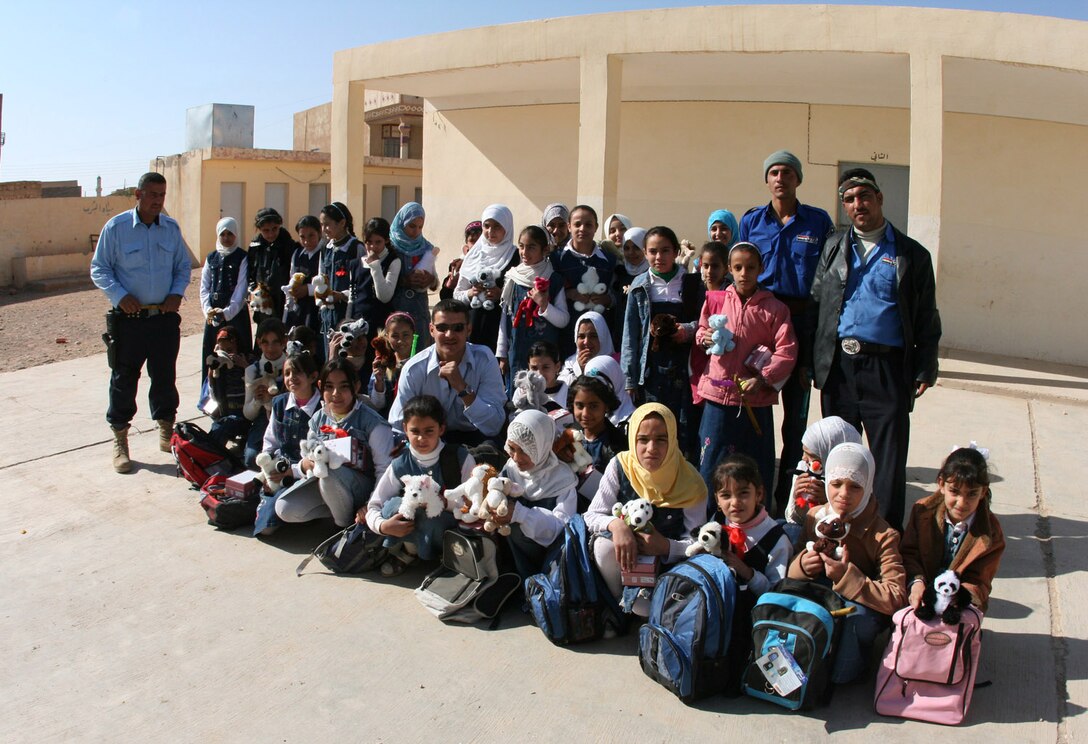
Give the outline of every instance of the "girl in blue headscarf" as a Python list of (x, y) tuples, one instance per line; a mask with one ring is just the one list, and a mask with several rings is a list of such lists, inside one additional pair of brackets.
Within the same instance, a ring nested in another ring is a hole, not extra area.
[(409, 202), (402, 207), (393, 219), (390, 230), (391, 243), (404, 262), (399, 283), (392, 300), (393, 310), (407, 313), (412, 316), (419, 337), (416, 349), (422, 349), (430, 345), (428, 291), (436, 286), (435, 257), (434, 247), (422, 234), (425, 218), (425, 211), (419, 203)]
[(714, 211), (709, 215), (707, 225), (709, 240), (723, 243), (728, 249), (736, 242), (739, 232), (738, 221), (731, 211), (719, 209)]

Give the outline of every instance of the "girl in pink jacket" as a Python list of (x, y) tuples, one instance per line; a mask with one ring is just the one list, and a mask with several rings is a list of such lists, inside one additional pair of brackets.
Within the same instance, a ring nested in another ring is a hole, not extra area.
[[(709, 353), (708, 365), (698, 385), (698, 395), (704, 399), (704, 409), (699, 431), (701, 446), (701, 475), (708, 484), (719, 462), (732, 453), (744, 453), (756, 460), (764, 483), (774, 483), (774, 438), (772, 406), (778, 399), (778, 393), (790, 375), (797, 359), (797, 344), (788, 308), (758, 284), (758, 276), (763, 267), (759, 249), (751, 243), (741, 242), (730, 247), (728, 266), (734, 283), (724, 290), (708, 292), (701, 314), (695, 341)], [(716, 346), (714, 333), (722, 315), (726, 316), (724, 336)]]

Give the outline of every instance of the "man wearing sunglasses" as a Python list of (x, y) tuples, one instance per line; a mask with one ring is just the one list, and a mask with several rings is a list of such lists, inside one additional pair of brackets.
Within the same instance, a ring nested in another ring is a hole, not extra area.
[(505, 417), (505, 389), (495, 354), (486, 346), (468, 343), (471, 326), (468, 321), (470, 308), (464, 303), (454, 299), (442, 299), (432, 308), (430, 330), (435, 343), (408, 360), (402, 370), (397, 394), (389, 414), (389, 422), (394, 429), (401, 431), (404, 403), (419, 395), (432, 395), (442, 402), (447, 415), (446, 443), (476, 446), (500, 433)]

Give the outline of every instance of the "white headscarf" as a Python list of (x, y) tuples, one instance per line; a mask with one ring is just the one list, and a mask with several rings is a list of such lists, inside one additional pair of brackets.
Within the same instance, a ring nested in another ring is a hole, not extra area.
[[(217, 241), (216, 244), (216, 251), (224, 256), (229, 255), (240, 246), (240, 237), (236, 220), (231, 217), (224, 217), (218, 221), (216, 228)], [(220, 238), (223, 232), (231, 232), (235, 237), (234, 244), (229, 248), (222, 245)]]
[[(630, 227), (625, 231), (624, 243), (629, 241), (635, 244), (640, 250), (645, 251), (645, 243), (646, 229), (638, 227)], [(630, 276), (634, 277), (649, 270), (649, 263), (644, 255), (642, 263), (636, 266), (631, 264), (624, 257), (624, 266)]]
[(549, 244), (541, 245), (542, 253), (541, 260), (535, 264), (531, 265), (520, 263), (510, 268), (506, 273), (500, 303), (506, 311), (512, 315), (516, 312), (513, 302), (514, 289), (515, 285), (529, 289), (533, 288), (537, 278), (549, 279), (554, 271), (552, 264), (547, 255)]
[(840, 417), (836, 416), (831, 416), (822, 419), (810, 425), (801, 438), (803, 446), (814, 454), (816, 458), (822, 461), (826, 460), (831, 450), (837, 445), (848, 442), (861, 444), (862, 439), (860, 433), (850, 424)]
[(612, 423), (617, 426), (628, 420), (635, 409), (633, 402), (625, 386), (625, 379), (618, 362), (610, 356), (597, 356), (590, 360), (584, 367), (583, 374), (587, 376), (603, 378), (616, 395), (621, 405), (608, 416)]
[(505, 230), (505, 235), (500, 243), (493, 245), (488, 243), (483, 233), (465, 256), (460, 273), (469, 279), (474, 280), (478, 277), (481, 270), (490, 270), (499, 275), (506, 269), (515, 251), (513, 217), (509, 208), (501, 204), (492, 204), (482, 212), (481, 223), (490, 219), (499, 223)]
[[(633, 224), (630, 218), (624, 215), (617, 213), (613, 213), (602, 223), (603, 235), (602, 239), (609, 239), (609, 234), (611, 226), (611, 222), (615, 219), (618, 219), (624, 226), (625, 231), (631, 229)], [(622, 249), (622, 245), (616, 246)], [(624, 239), (626, 241), (626, 234)]]
[(527, 410), (518, 414), (508, 426), (507, 441), (517, 444), (534, 463), (528, 471), (520, 471), (511, 459), (504, 468), (502, 473), (525, 489), (524, 500), (535, 501), (560, 496), (577, 485), (577, 479), (569, 467), (558, 460), (552, 449), (555, 437), (555, 424), (551, 417), (541, 411)]
[(875, 468), (875, 461), (868, 448), (858, 443), (847, 442), (835, 446), (828, 455), (825, 465), (825, 478), (827, 483), (837, 479), (848, 479), (862, 486), (864, 495), (858, 506), (847, 515), (852, 520), (862, 513), (871, 501)]
[[(578, 330), (584, 322), (591, 322), (594, 326), (599, 338), (600, 348), (598, 355), (611, 356), (614, 352), (610, 331), (604, 318), (600, 313), (593, 311), (587, 311), (580, 316), (574, 324), (574, 332), (575, 344), (577, 345)], [(576, 376), (583, 374), (582, 367), (577, 363), (578, 355), (577, 351), (566, 360)]]

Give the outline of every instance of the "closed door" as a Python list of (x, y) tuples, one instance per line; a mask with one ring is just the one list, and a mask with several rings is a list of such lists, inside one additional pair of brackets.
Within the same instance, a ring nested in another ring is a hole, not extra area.
[(240, 229), (248, 223), (244, 212), (245, 184), (238, 182), (223, 182), (220, 188), (220, 218), (227, 217), (232, 217), (238, 222)]

